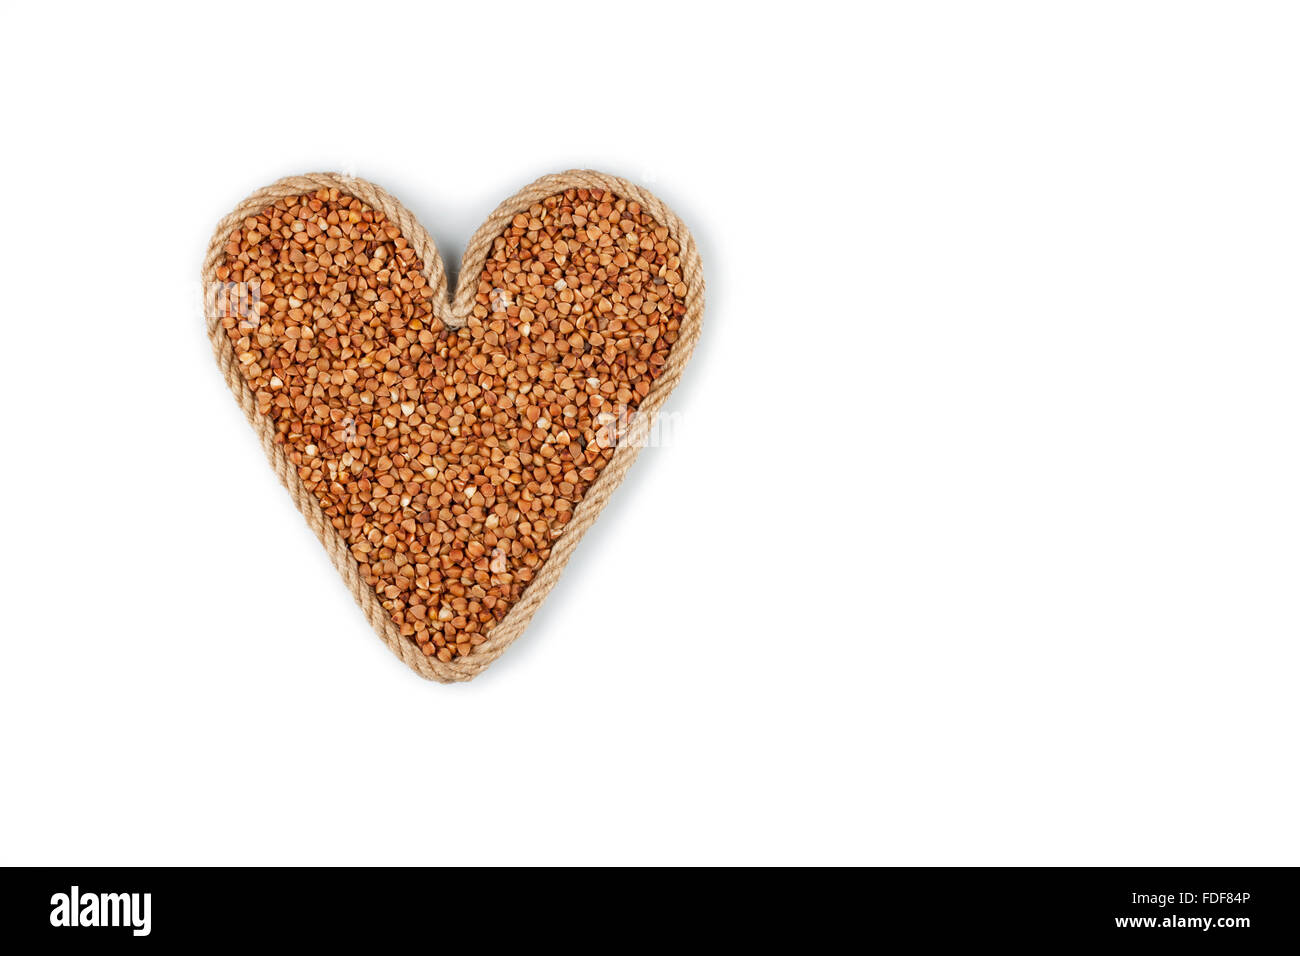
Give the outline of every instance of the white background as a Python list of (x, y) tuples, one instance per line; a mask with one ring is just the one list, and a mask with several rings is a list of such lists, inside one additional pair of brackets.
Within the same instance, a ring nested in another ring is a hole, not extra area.
[[(1300, 497), (1298, 29), (1284, 5), (1175, 3), (794, 5), (620, 4), (225, 4), (6, 10), (0, 32), (3, 103), (3, 626), (0, 674), (0, 862), (42, 864), (668, 862), (1296, 864)], [(674, 441), (644, 453), (527, 633), (484, 677), (464, 686), (426, 685), (376, 640), (276, 478), (215, 368), (203, 330), (197, 272), (212, 226), (243, 196), (288, 173), (340, 169), (383, 184), (419, 215), (451, 262), (494, 205), (537, 175), (584, 165), (641, 181), (672, 205), (699, 238), (709, 287), (704, 338), (669, 405)]]

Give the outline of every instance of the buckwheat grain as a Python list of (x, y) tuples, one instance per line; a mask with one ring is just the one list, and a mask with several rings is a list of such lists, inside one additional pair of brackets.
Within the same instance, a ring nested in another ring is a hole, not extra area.
[(400, 632), (445, 663), (471, 652), (524, 593), (591, 484), (610, 459), (633, 412), (660, 374), (679, 331), (686, 293), (675, 239), (637, 205), (600, 190), (573, 189), (523, 209), (495, 242), (477, 282), (476, 303), (464, 329), (449, 330), (434, 316), (432, 293), (406, 238), (383, 215), (335, 188), (271, 204), (232, 232), (219, 268), (221, 320), (261, 413), (270, 417), (287, 457), (341, 535)]

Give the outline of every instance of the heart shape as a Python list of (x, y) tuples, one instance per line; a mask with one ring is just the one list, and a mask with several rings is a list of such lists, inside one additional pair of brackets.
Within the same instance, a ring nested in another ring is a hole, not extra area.
[(382, 189), (356, 178), (327, 173), (286, 178), (249, 196), (217, 225), (202, 270), (207, 325), (218, 365), (260, 439), (269, 460), (381, 639), (421, 676), (442, 682), (472, 679), (518, 637), (558, 579), (570, 555), (631, 466), (661, 405), (679, 380), (700, 333), (704, 280), (694, 241), (681, 221), (658, 198), (630, 182), (588, 170), (542, 177), (499, 206), (467, 245), (454, 298), (448, 299), (446, 273), (433, 241), (408, 210)]

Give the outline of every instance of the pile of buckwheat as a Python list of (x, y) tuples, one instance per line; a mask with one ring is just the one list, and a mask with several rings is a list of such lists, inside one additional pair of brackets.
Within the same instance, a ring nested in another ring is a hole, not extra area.
[(333, 189), (278, 201), (232, 232), (217, 277), (224, 284), (219, 313), (260, 413), (270, 416), (287, 457), (343, 537), (401, 633), (444, 662), (469, 653), (522, 595), (589, 486), (612, 456), (622, 428), (663, 369), (685, 310), (678, 244), (636, 204), (597, 190), (570, 190), (535, 204), (497, 238), (478, 282), (477, 303), (465, 328), (449, 330), (432, 314), (432, 295), (413, 250), (394, 224), (356, 199)]

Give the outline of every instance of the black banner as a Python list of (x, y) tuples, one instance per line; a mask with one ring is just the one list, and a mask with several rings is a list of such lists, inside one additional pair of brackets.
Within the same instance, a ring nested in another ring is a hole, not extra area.
[(87, 869), (10, 869), (1, 911), (9, 932), (50, 942), (73, 939), (96, 944), (113, 940), (132, 945), (199, 940), (211, 944), (282, 940), (297, 943), (430, 941), (431, 925), (489, 907), (503, 915), (500, 923), (556, 931), (590, 942), (621, 926), (641, 938), (680, 938), (682, 927), (700, 922), (722, 936), (762, 934), (785, 927), (819, 935), (844, 928), (865, 937), (958, 942), (1090, 942), (1238, 947), (1295, 940), (1297, 933), (1297, 880), (1293, 869), (893, 869), (841, 871), (735, 871), (722, 876), (705, 870), (589, 875), (577, 869), (563, 875), (469, 870)]

